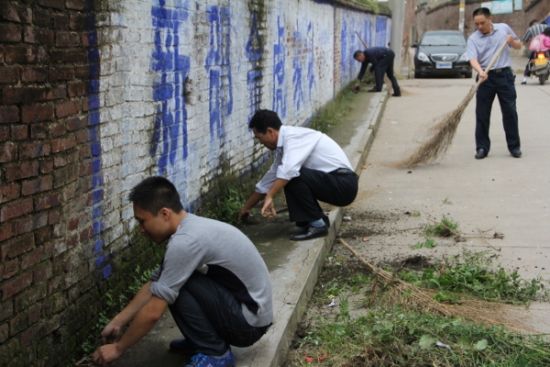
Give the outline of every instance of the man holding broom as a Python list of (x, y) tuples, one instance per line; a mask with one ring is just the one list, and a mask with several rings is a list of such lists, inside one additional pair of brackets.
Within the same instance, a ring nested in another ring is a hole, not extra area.
[[(509, 53), (509, 48), (521, 49), (521, 42), (511, 28), (506, 23), (493, 23), (490, 10), (484, 6), (473, 11), (473, 18), (477, 30), (468, 38), (467, 47), (467, 55), (473, 69), (477, 71), (480, 84), (476, 94), (476, 129), (475, 133), (476, 143), (475, 159), (483, 159), (488, 155), (490, 148), (489, 128), (492, 105), (494, 98), (498, 95), (503, 117), (503, 124), (505, 132), (508, 150), (513, 157), (521, 158), (520, 140), (518, 126), (518, 117), (516, 107), (516, 92), (514, 84), (515, 76), (511, 68), (511, 61)], [(503, 52), (491, 70), (485, 70), (492, 57), (505, 42), (510, 46), (504, 48)]]

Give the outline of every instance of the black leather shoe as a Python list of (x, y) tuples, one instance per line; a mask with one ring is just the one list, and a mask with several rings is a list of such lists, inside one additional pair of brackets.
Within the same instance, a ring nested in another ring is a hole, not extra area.
[(475, 159), (482, 159), (486, 157), (487, 157), (488, 153), (484, 148), (478, 148), (475, 155)]
[(517, 148), (510, 151), (511, 155), (515, 158), (520, 158), (522, 155), (521, 149)]
[(319, 227), (315, 227), (309, 226), (306, 232), (301, 234), (294, 234), (290, 236), (290, 240), (297, 241), (307, 240), (319, 237), (322, 237), (328, 234), (328, 228), (327, 226)]

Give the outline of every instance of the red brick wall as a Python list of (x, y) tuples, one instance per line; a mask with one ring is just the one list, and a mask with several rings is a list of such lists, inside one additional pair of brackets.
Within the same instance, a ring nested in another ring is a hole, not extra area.
[[(419, 32), (418, 37), (427, 30), (444, 29), (458, 29), (458, 2), (448, 3), (431, 9), (424, 8), (417, 12), (417, 20), (416, 24)], [(494, 14), (493, 21), (498, 23), (502, 22), (508, 24), (516, 33), (520, 37), (526, 30), (530, 21), (534, 19), (542, 20), (550, 11), (550, 1), (546, 0), (538, 1), (528, 0), (524, 0), (523, 10), (516, 11), (511, 14)], [(465, 32), (466, 36), (472, 33), (475, 29), (473, 22), (472, 14), (475, 9), (481, 6), (481, 1), (467, 1), (465, 9)]]
[[(87, 88), (90, 76), (88, 56), (88, 35), (86, 24), (86, 0), (58, 0), (14, 1), (2, 0), (0, 6), (0, 282), (0, 364), (17, 350), (28, 350), (40, 340), (46, 340), (42, 347), (52, 359), (60, 339), (69, 344), (61, 335), (67, 334), (67, 308), (80, 306), (92, 284), (87, 247), (92, 217), (85, 210), (90, 188), (90, 146), (89, 141)], [(86, 315), (72, 326), (76, 330), (93, 315)], [(33, 365), (33, 361), (20, 361), (21, 365)], [(28, 352), (27, 358), (39, 358)]]

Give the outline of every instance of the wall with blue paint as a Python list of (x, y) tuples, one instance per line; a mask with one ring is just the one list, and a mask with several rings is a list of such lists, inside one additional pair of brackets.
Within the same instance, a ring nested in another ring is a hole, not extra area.
[(100, 83), (102, 164), (104, 199), (104, 243), (108, 244), (124, 237), (133, 224), (131, 207), (126, 200), (128, 191), (144, 177), (154, 174), (165, 175), (176, 184), (186, 208), (195, 211), (213, 178), (220, 172), (222, 162), (228, 162), (231, 169), (239, 173), (247, 171), (265, 154), (265, 149), (254, 142), (246, 124), (256, 109), (265, 108), (276, 110), (286, 124), (304, 125), (318, 109), (331, 100), (341, 88), (355, 78), (360, 65), (352, 59), (353, 50), (363, 48), (356, 31), (370, 46), (388, 44), (391, 20), (387, 17), (374, 15), (317, 1), (219, 0), (202, 1), (190, 0), (126, 0), (114, 11), (101, 17), (98, 37), (101, 54), (101, 79)]

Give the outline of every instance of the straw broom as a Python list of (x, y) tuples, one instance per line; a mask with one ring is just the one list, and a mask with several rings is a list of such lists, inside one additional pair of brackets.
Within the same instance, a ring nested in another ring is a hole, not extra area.
[[(452, 141), (463, 113), (468, 104), (476, 93), (479, 86), (482, 83), (481, 78), (471, 89), (456, 109), (444, 116), (441, 121), (431, 128), (432, 136), (412, 154), (406, 159), (395, 164), (396, 167), (403, 168), (412, 168), (422, 163), (426, 163), (435, 160), (441, 155), (446, 152)], [(492, 68), (502, 53), (508, 42), (504, 42), (493, 56), (485, 70), (487, 71)]]
[(370, 271), (386, 286), (393, 286), (396, 292), (409, 296), (411, 302), (425, 310), (436, 312), (444, 316), (453, 317), (462, 317), (471, 321), (480, 323), (491, 326), (497, 325), (506, 327), (507, 329), (522, 333), (535, 331), (523, 327), (519, 327), (504, 318), (499, 319), (494, 317), (500, 314), (494, 310), (500, 305), (491, 302), (476, 300), (465, 300), (464, 304), (457, 305), (443, 304), (436, 301), (433, 297), (433, 293), (428, 290), (417, 287), (398, 278), (391, 273), (380, 268), (364, 259), (361, 255), (344, 240), (339, 237), (339, 242), (346, 248)]

